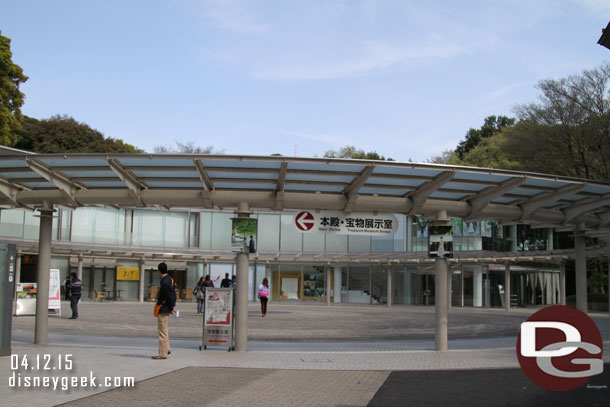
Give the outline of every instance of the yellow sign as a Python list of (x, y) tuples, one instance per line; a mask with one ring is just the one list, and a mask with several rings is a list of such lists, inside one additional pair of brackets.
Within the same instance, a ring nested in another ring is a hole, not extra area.
[(139, 281), (140, 277), (140, 271), (138, 267), (117, 267), (117, 280)]

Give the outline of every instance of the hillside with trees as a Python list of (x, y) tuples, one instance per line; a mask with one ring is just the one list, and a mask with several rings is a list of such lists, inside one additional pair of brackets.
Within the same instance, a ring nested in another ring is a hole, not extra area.
[(79, 122), (71, 117), (58, 115), (47, 119), (39, 120), (28, 117), (24, 117), (22, 128), (18, 133), (18, 141), (13, 147), (24, 150), (39, 153), (139, 153), (143, 151), (118, 139), (107, 137), (97, 130), (93, 129), (87, 124)]
[(541, 93), (539, 102), (515, 107), (516, 119), (491, 116), (485, 119), (483, 126), (479, 129), (470, 129), (454, 151), (444, 153), (442, 157), (437, 159), (449, 164), (519, 170), (610, 181), (610, 63), (590, 70), (585, 70), (582, 74), (556, 80), (550, 79), (540, 81), (537, 86)]

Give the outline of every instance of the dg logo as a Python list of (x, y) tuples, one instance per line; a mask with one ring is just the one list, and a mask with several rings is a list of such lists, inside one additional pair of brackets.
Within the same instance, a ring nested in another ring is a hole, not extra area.
[(571, 390), (583, 385), (593, 376), (603, 372), (603, 363), (602, 359), (603, 345), (599, 329), (588, 315), (572, 307), (558, 305), (547, 307), (533, 314), (526, 322), (522, 323), (517, 343), (517, 355), (521, 368), (531, 381), (548, 390), (559, 391)]

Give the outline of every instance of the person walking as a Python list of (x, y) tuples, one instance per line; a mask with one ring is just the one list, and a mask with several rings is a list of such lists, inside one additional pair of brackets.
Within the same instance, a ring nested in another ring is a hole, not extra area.
[(197, 301), (197, 314), (199, 314), (203, 312), (203, 308), (205, 296), (205, 288), (203, 285), (204, 281), (204, 277), (202, 276), (197, 284), (196, 289), (195, 287), (194, 294), (196, 295)]
[(264, 278), (261, 285), (259, 287), (258, 295), (260, 300), (262, 317), (265, 317), (267, 312), (267, 305), (269, 297), (269, 292), (268, 279)]
[(161, 262), (158, 266), (158, 271), (160, 275), (160, 288), (155, 309), (158, 322), (159, 350), (158, 355), (152, 356), (152, 359), (158, 360), (163, 359), (167, 359), (168, 354), (170, 354), (168, 323), (169, 315), (174, 312), (174, 308), (176, 303), (176, 296), (174, 288), (174, 282), (172, 278), (168, 273), (166, 264)]
[(211, 279), (210, 275), (206, 275), (203, 284), (204, 288), (214, 288), (214, 284), (212, 280)]
[(78, 278), (76, 273), (72, 272), (70, 275), (70, 281), (67, 286), (67, 290), (70, 294), (70, 305), (72, 312), (72, 317), (69, 319), (77, 319), (79, 315), (78, 312), (78, 303), (81, 297), (82, 291), (82, 281)]

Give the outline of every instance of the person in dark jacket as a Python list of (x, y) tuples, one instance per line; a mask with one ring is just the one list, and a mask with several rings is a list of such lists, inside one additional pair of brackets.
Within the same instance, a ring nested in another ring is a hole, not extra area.
[(221, 282), (220, 288), (230, 288), (231, 286), (231, 280), (229, 277), (229, 273), (227, 273), (226, 272), (225, 277)]
[(72, 317), (69, 319), (77, 319), (79, 315), (78, 312), (78, 303), (81, 297), (82, 289), (82, 281), (78, 278), (76, 273), (72, 272), (70, 275), (71, 279), (66, 289), (70, 292), (70, 304), (72, 312)]
[(176, 297), (174, 287), (174, 282), (172, 278), (168, 273), (166, 264), (161, 262), (158, 266), (158, 270), (160, 274), (160, 288), (156, 304), (161, 306), (161, 307), (157, 316), (158, 322), (159, 348), (159, 354), (151, 357), (153, 359), (167, 359), (168, 354), (170, 354), (168, 323), (169, 315), (174, 312)]
[(70, 292), (69, 288), (70, 282), (70, 276), (68, 276), (64, 282), (64, 287), (65, 291), (64, 292), (65, 300), (69, 301), (70, 299)]
[(203, 285), (204, 281), (204, 277), (201, 277), (194, 290), (194, 295), (196, 296), (197, 300), (197, 312), (198, 314), (203, 313), (203, 309), (205, 297), (205, 286)]
[(214, 288), (214, 283), (211, 279), (210, 275), (206, 275), (204, 280), (203, 285), (206, 288)]

